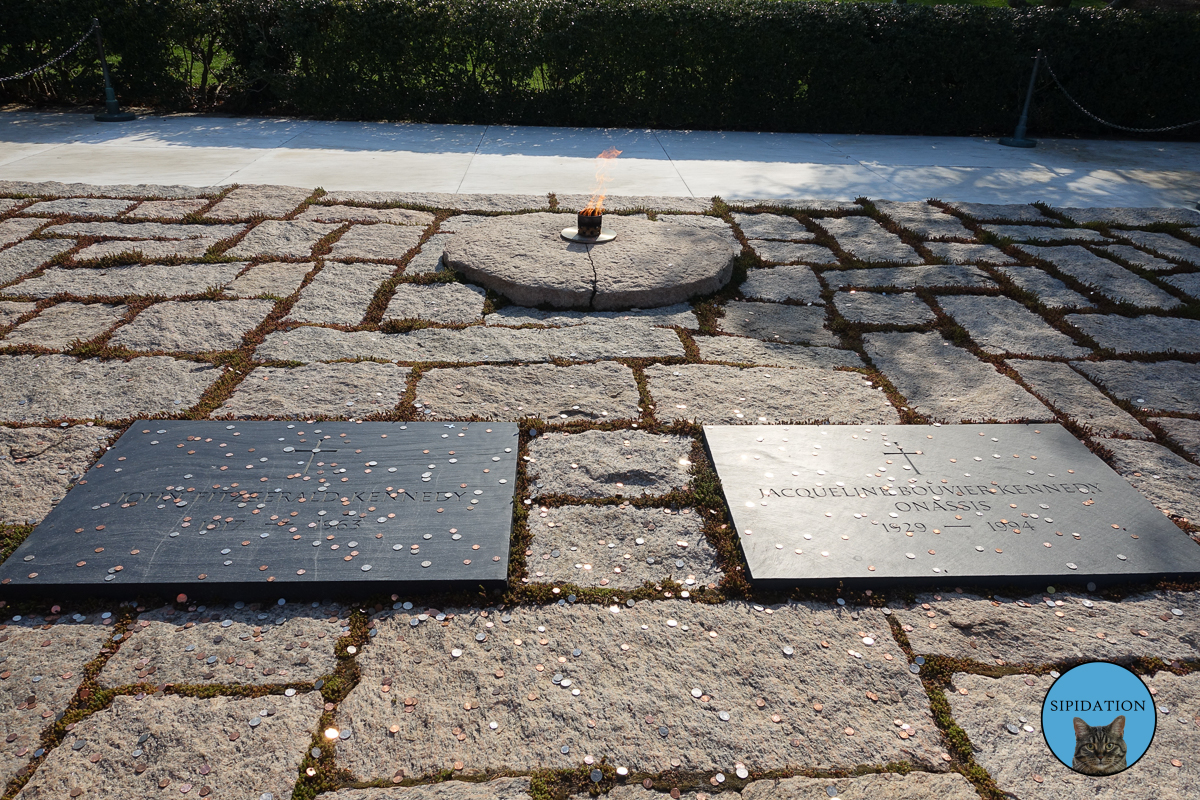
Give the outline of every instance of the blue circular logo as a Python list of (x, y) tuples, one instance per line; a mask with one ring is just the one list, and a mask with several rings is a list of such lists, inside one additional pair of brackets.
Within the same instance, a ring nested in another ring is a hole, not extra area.
[(1051, 687), (1042, 705), (1042, 730), (1048, 746), (1061, 763), (1081, 774), (1099, 776), (1116, 774), (1135, 764), (1150, 747), (1156, 728), (1156, 711), (1152, 697), (1145, 683), (1131, 671), (1119, 665), (1107, 662), (1090, 662), (1073, 668), (1058, 678)]

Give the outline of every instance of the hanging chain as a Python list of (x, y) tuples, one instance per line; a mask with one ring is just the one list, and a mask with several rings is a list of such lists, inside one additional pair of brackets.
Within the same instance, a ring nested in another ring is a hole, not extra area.
[(1103, 125), (1124, 131), (1138, 133), (1158, 133), (1180, 129), (1200, 124), (1200, 120), (1178, 125), (1155, 128), (1135, 128), (1114, 124), (1102, 119), (1089, 111), (1073, 98), (1063, 85), (1051, 67), (1046, 57), (1039, 52), (1042, 60), (1057, 86), (1072, 104), (1087, 116)]
[(93, 24), (85, 34), (69, 49), (54, 59), (42, 65), (18, 74), (8, 77), (0, 78), (0, 83), (20, 79), (45, 70), (61, 61), (80, 47), (83, 43), (97, 28), (99, 24), (97, 20), (93, 20)]

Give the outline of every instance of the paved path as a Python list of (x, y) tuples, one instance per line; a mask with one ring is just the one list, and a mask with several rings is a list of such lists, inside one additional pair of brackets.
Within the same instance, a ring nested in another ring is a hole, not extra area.
[[(484, 213), (552, 210), (549, 195), (329, 193), (248, 185), (233, 190), (0, 183), (0, 539), (8, 553), (134, 417), (522, 420), (519, 504), (508, 592), (492, 597), (348, 596), (313, 602), (10, 602), (0, 628), (0, 775), (10, 797), (328, 797), (340, 800), (483, 800), (586, 796), (594, 778), (610, 798), (804, 800), (1127, 797), (1153, 785), (1155, 798), (1182, 800), (1200, 794), (1200, 591), (1140, 585), (1114, 593), (1036, 587), (1005, 595), (949, 583), (934, 591), (756, 594), (739, 577), (740, 550), (709, 487), (699, 423), (1059, 421), (1092, 446), (1187, 535), (1200, 533), (1200, 322), (1200, 211), (893, 202), (740, 208), (687, 197), (611, 198), (613, 208), (648, 209), (660, 225), (696, 225), (736, 243), (745, 273), (718, 295), (640, 313), (545, 312), (509, 305), (441, 269), (440, 252)], [(1157, 696), (1160, 726), (1152, 750), (1135, 769), (1099, 785), (1050, 760), (1040, 733), (1040, 699), (1058, 672), (1089, 658), (1134, 663)]]
[(144, 118), (129, 124), (98, 124), (87, 114), (0, 112), (0, 179), (98, 183), (161, 183), (200, 186), (245, 183), (321, 186), (326, 189), (509, 193), (589, 192), (594, 184), (595, 155), (612, 145), (624, 151), (612, 171), (611, 191), (618, 194), (740, 198), (819, 197), (848, 200), (863, 196), (902, 200), (940, 199), (977, 202), (1034, 202), (1086, 206), (1194, 206), (1200, 195), (1200, 143), (1045, 140), (1034, 150), (1005, 148), (986, 138), (825, 135), (729, 132), (575, 129), (342, 122), (181, 115)]

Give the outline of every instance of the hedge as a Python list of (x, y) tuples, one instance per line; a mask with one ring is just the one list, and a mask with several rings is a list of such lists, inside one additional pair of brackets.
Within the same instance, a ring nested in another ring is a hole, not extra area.
[[(1011, 133), (1036, 49), (1042, 48), (1062, 80), (1085, 107), (1116, 123), (1151, 128), (1200, 118), (1200, 15), (1191, 13), (805, 2), (786, 0), (194, 0), (6, 0), (0, 39), (0, 74), (13, 74), (67, 48), (96, 16), (101, 19), (121, 98), (166, 109), (218, 106), (239, 113), (285, 113), (335, 118), (519, 124), (945, 135)], [(41, 78), (0, 84), (0, 100), (45, 103), (98, 102), (99, 82), (94, 47), (87, 46)], [(1070, 105), (1042, 71), (1030, 128), (1036, 135), (1093, 135), (1108, 132)], [(203, 94), (198, 88), (206, 61), (210, 86)], [(1200, 125), (1174, 136), (1200, 139)]]

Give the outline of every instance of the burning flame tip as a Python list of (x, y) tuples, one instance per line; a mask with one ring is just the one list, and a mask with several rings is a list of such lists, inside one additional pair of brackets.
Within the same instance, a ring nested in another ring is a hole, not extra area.
[(610, 178), (607, 173), (608, 167), (607, 161), (618, 158), (623, 151), (610, 146), (597, 156), (597, 170), (596, 174), (597, 186), (588, 203), (581, 213), (590, 216), (603, 214), (603, 202), (605, 198), (604, 185)]

